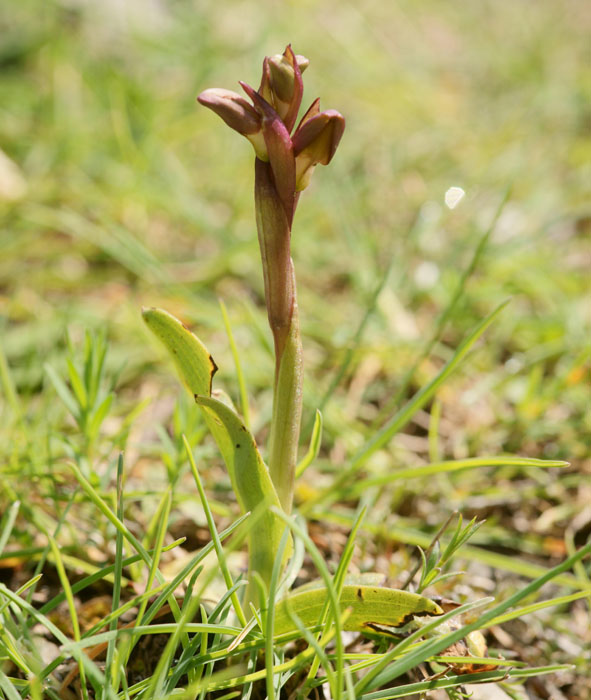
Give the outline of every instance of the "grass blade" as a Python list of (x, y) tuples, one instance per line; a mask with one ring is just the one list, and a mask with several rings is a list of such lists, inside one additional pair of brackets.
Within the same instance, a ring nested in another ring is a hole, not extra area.
[[(227, 590), (231, 590), (234, 585), (231, 575), (229, 571), (226, 559), (207, 497), (204, 490), (191, 448), (185, 435), (182, 437), (189, 460), (192, 473), (197, 487), (208, 525), (216, 553), (217, 558), (226, 586)], [(243, 626), (246, 626), (247, 621), (236, 593), (233, 593), (231, 599), (238, 619)]]
[(506, 679), (524, 679), (550, 673), (554, 673), (564, 670), (570, 670), (574, 667), (567, 665), (552, 665), (552, 666), (512, 669), (508, 672), (504, 670), (447, 676), (443, 678), (402, 685), (397, 687), (357, 696), (358, 700), (393, 700), (397, 698), (406, 698), (415, 694), (427, 692), (433, 690), (457, 687), (470, 683), (477, 683), (481, 684), (497, 682)]
[[(49, 541), (54, 558), (58, 575), (66, 597), (75, 642), (79, 642), (81, 638), (78, 618), (74, 599), (69, 581), (60, 554), (57, 544), (53, 537), (49, 536)], [(87, 700), (88, 696), (88, 691), (86, 683), (85, 667), (79, 656), (78, 658), (80, 679), (80, 685), (83, 699)]]
[(348, 496), (356, 495), (363, 492), (370, 487), (390, 483), (401, 479), (418, 478), (444, 473), (449, 473), (481, 467), (493, 467), (510, 466), (526, 468), (561, 468), (568, 467), (570, 463), (560, 460), (547, 460), (514, 456), (501, 456), (499, 457), (481, 457), (458, 460), (451, 460), (428, 464), (422, 466), (399, 469), (386, 474), (361, 480), (352, 485), (350, 489), (346, 492)]
[[(121, 532), (117, 531), (116, 536), (115, 548), (114, 579), (111, 610), (114, 612), (119, 608), (120, 602), (123, 554), (123, 538)], [(105, 666), (105, 687), (111, 687), (116, 693), (117, 689), (111, 685), (112, 678), (118, 676), (113, 663), (115, 657), (116, 645), (115, 640), (108, 643)], [(123, 517), (123, 456), (121, 452), (118, 459), (117, 470), (116, 494), (117, 504), (117, 516), (121, 521)], [(117, 619), (115, 616), (109, 625), (109, 630), (113, 631), (117, 629)]]
[(13, 528), (20, 506), (20, 501), (15, 501), (5, 512), (0, 523), (0, 555), (2, 554)]
[(501, 304), (481, 322), (477, 326), (458, 348), (451, 359), (434, 379), (424, 387), (397, 413), (389, 420), (351, 460), (350, 469), (355, 470), (363, 465), (372, 454), (386, 444), (398, 432), (406, 425), (415, 413), (427, 403), (443, 383), (457, 367), (479, 339), (509, 302), (508, 300)]
[(222, 313), (225, 328), (228, 338), (236, 372), (236, 377), (239, 388), (241, 412), (245, 425), (250, 432), (250, 414), (247, 388), (240, 360), (240, 356), (235, 341), (226, 307), (223, 301), (220, 298), (219, 303)]
[(509, 302), (509, 299), (501, 304), (479, 324), (461, 344), (457, 349), (452, 358), (432, 381), (425, 386), (378, 431), (352, 459), (349, 466), (334, 483), (329, 491), (319, 498), (324, 501), (332, 501), (339, 495), (343, 487), (350, 481), (352, 477), (376, 451), (385, 445), (410, 421), (414, 414), (424, 406), (433, 396), (439, 388), (458, 366), (477, 341), (483, 334)]
[(435, 322), (435, 327), (431, 337), (403, 378), (401, 385), (397, 392), (381, 411), (375, 421), (379, 421), (382, 416), (386, 415), (397, 406), (404, 396), (408, 387), (421, 363), (428, 357), (438, 341), (448, 321), (454, 313), (464, 293), (467, 283), (477, 266), (507, 202), (510, 195), (510, 188), (507, 189), (487, 229), (481, 238), (468, 265), (462, 274), (451, 300)]
[(51, 365), (46, 363), (44, 366), (45, 372), (53, 385), (56, 392), (70, 413), (77, 419), (79, 418), (78, 406), (72, 394), (64, 382)]
[(321, 445), (322, 438), (323, 418), (321, 411), (317, 409), (316, 412), (314, 422), (309, 448), (306, 454), (297, 466), (295, 475), (296, 479), (300, 477), (316, 458), (318, 455)]
[(436, 639), (425, 642), (420, 647), (406, 655), (378, 674), (365, 676), (356, 688), (357, 692), (381, 686), (393, 680), (422, 662), (463, 638), (472, 631), (490, 626), (491, 621), (539, 589), (548, 582), (572, 568), (574, 564), (591, 554), (591, 542), (556, 567), (549, 570), (542, 576), (536, 579), (501, 603), (493, 607), (477, 619), (461, 628)]

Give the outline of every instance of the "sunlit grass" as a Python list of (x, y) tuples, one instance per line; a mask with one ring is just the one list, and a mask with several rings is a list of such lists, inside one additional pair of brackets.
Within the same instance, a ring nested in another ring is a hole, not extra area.
[[(12, 700), (32, 677), (31, 698), (42, 698), (39, 679), (47, 679), (71, 652), (88, 681), (120, 688), (120, 696), (167, 692), (183, 682), (190, 698), (209, 688), (240, 687), (212, 663), (241, 654), (246, 688), (261, 674), (256, 655), (266, 644), (257, 628), (233, 650), (235, 600), (242, 590), (240, 545), (249, 525), (233, 524), (238, 509), (201, 419), (182, 398), (142, 327), (138, 307), (158, 303), (195, 325), (221, 368), (217, 378), (237, 405), (248, 406), (253, 434), (264, 438), (271, 410), (272, 371), (251, 205), (251, 153), (228, 134), (211, 132), (211, 121), (193, 103), (198, 91), (213, 84), (230, 85), (237, 75), (256, 81), (262, 54), (280, 51), (288, 41), (315, 62), (306, 91), (347, 116), (347, 131), (335, 161), (303, 196), (293, 241), (306, 361), (303, 456), (309, 443), (317, 407), (322, 409), (322, 439), (313, 440), (296, 493), (296, 507), (328, 531), (331, 576), (343, 561), (361, 570), (370, 561), (396, 581), (402, 580), (452, 511), (487, 521), (457, 556), (466, 576), (441, 585), (442, 595), (494, 595), (499, 604), (584, 544), (587, 530), (579, 515), (586, 505), (583, 484), (588, 465), (588, 386), (591, 370), (588, 293), (590, 152), (588, 136), (589, 16), (582, 4), (553, 1), (530, 6), (490, 2), (457, 6), (432, 3), (219, 3), (129, 4), (121, 15), (108, 3), (69, 4), (26, 0), (0, 9), (0, 147), (16, 168), (16, 191), (0, 169), (0, 572), (24, 572), (0, 604), (6, 631), (0, 643), (0, 690)], [(557, 634), (569, 634), (576, 646), (589, 642), (576, 619), (590, 586), (587, 562), (557, 573), (551, 587), (489, 621), (509, 627), (514, 614), (545, 621), (532, 628), (550, 640), (538, 662), (553, 669), (573, 660), (586, 670), (584, 652), (574, 660), (553, 644)], [(185, 643), (177, 659), (170, 645), (157, 672), (124, 691), (121, 666), (169, 603), (178, 618), (159, 627)], [(440, 375), (464, 338), (508, 296), (512, 301), (449, 379), (412, 414), (397, 413)], [(105, 589), (113, 592), (111, 613), (69, 637), (51, 620), (76, 621), (71, 599)], [(347, 670), (348, 656), (315, 637), (321, 662), (320, 678), (354, 698), (357, 679)], [(193, 610), (200, 621), (177, 626), (186, 610), (175, 596), (184, 581), (187, 603), (207, 582), (223, 594), (216, 605)], [(51, 664), (30, 652), (33, 622), (50, 631), (60, 648)], [(99, 363), (84, 376), (86, 331), (103, 332), (109, 349)], [(368, 509), (351, 561), (351, 543), (340, 552), (337, 533), (355, 528), (359, 495)], [(210, 563), (215, 547), (199, 540), (210, 519), (219, 531), (222, 578)], [(182, 436), (189, 442), (212, 516), (200, 507)], [(366, 700), (401, 696), (426, 689), (423, 684), (407, 682), (396, 690), (364, 692)], [(89, 639), (106, 649), (105, 667), (78, 653)], [(135, 605), (141, 611), (126, 643), (115, 630)], [(572, 463), (570, 469), (531, 469), (540, 458)], [(272, 660), (308, 673), (309, 656)], [(445, 203), (445, 193), (455, 185), (467, 193), (452, 210)], [(432, 682), (432, 687), (458, 686), (473, 679), (454, 676)], [(486, 461), (482, 455), (523, 455), (525, 462)], [(67, 584), (43, 594), (49, 571)], [(125, 450), (124, 475), (116, 489), (119, 453)], [(532, 671), (515, 667), (512, 676), (525, 681)], [(14, 623), (17, 605), (29, 629)], [(506, 670), (485, 672), (499, 682)], [(7, 657), (21, 677), (2, 666)], [(192, 664), (198, 648), (204, 664)]]

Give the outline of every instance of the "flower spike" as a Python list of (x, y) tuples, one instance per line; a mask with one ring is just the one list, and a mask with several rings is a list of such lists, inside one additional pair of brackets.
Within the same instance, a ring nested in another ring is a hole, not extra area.
[(288, 220), (290, 224), (293, 218), (295, 206), (296, 178), (296, 169), (292, 142), (286, 126), (278, 114), (268, 102), (256, 92), (246, 83), (240, 82), (241, 86), (252, 100), (256, 109), (261, 116), (262, 132), (277, 191), (282, 202)]
[(292, 223), (300, 191), (307, 187), (316, 164), (328, 164), (333, 156), (344, 131), (344, 118), (334, 110), (320, 111), (318, 99), (314, 101), (294, 131), (303, 93), (302, 73), (310, 63), (305, 57), (295, 54), (289, 44), (283, 53), (264, 59), (260, 85), (257, 92), (247, 83), (239, 82), (251, 103), (236, 93), (223, 90), (207, 90), (199, 95), (199, 102), (216, 112), (229, 126), (248, 138), (255, 148), (255, 206), (258, 236), (261, 253), (268, 320), (273, 334), (275, 353), (275, 381), (268, 455), (270, 473), (282, 506), (287, 513), (291, 510), (302, 406), (302, 354), (294, 269), (290, 251)]

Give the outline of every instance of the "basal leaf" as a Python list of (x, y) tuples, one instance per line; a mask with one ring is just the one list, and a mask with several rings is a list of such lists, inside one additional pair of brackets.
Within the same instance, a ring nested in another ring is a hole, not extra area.
[[(275, 555), (278, 549), (284, 525), (270, 509), (273, 504), (280, 508), (280, 503), (267, 468), (262, 459), (252, 435), (246, 428), (236, 413), (225, 404), (212, 397), (195, 396), (196, 403), (201, 406), (208, 426), (223, 456), (238, 500), (243, 512), (253, 511), (266, 502), (267, 508), (257, 524), (256, 531), (250, 535), (251, 566), (261, 574), (268, 584), (267, 575), (271, 572)], [(291, 537), (287, 549), (287, 556), (292, 555)]]
[[(262, 459), (253, 437), (234, 410), (224, 403), (211, 396), (211, 382), (217, 367), (206, 347), (185, 325), (166, 311), (152, 308), (143, 311), (143, 317), (148, 326), (167, 348), (183, 381), (201, 408), (208, 427), (218, 446), (225, 462), (239, 503), (244, 512), (254, 511), (266, 503), (266, 511), (257, 524), (256, 533), (250, 534), (250, 551), (251, 567), (262, 575), (267, 583), (271, 574), (275, 554), (285, 525), (271, 510), (272, 505), (281, 506), (267, 468)], [(290, 537), (288, 556), (293, 551)]]
[(152, 308), (143, 310), (142, 314), (145, 322), (152, 332), (158, 337), (168, 350), (180, 375), (183, 382), (192, 394), (209, 396), (211, 392), (212, 379), (217, 369), (215, 362), (205, 346), (181, 321), (162, 309)]
[[(420, 595), (401, 590), (360, 584), (361, 585), (344, 585), (339, 601), (339, 605), (342, 612), (349, 608), (351, 612), (344, 622), (343, 629), (351, 631), (388, 634), (388, 628), (399, 628), (412, 621), (413, 616), (432, 615), (440, 615), (444, 612), (434, 601)], [(304, 625), (312, 627), (317, 625), (325, 604), (326, 592), (324, 585), (313, 589), (307, 588), (302, 592), (295, 591), (277, 604), (275, 616), (275, 634), (289, 633), (297, 629), (290, 617), (290, 612), (300, 618)]]

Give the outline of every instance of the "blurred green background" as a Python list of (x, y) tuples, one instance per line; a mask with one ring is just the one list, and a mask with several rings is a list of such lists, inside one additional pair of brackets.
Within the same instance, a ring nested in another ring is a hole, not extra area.
[[(12, 493), (43, 505), (35, 516), (54, 522), (71, 477), (60, 462), (79, 438), (42, 365), (47, 362), (65, 378), (68, 338), (80, 357), (86, 331), (104, 330), (108, 340), (107, 377), (117, 392), (92, 463), (107, 489), (117, 449), (126, 447), (126, 467), (138, 475), (136, 491), (159, 491), (184, 460), (180, 433), (200, 434), (163, 352), (150, 339), (139, 317), (142, 304), (162, 306), (192, 324), (221, 367), (215, 382), (238, 400), (235, 372), (217, 298), (226, 302), (252, 397), (253, 427), (262, 443), (270, 410), (272, 365), (252, 204), (253, 154), (250, 146), (194, 100), (207, 87), (238, 89), (238, 79), (258, 85), (263, 55), (282, 52), (287, 42), (311, 60), (305, 75), (304, 108), (319, 95), (322, 107), (340, 110), (348, 128), (331, 166), (318, 168), (298, 207), (293, 238), (306, 362), (305, 427), (322, 404), (326, 425), (321, 457), (296, 494), (300, 503), (323, 486), (403, 400), (432, 378), (473, 326), (508, 296), (512, 301), (469, 358), (438, 394), (442, 409), (436, 457), (449, 458), (507, 453), (569, 460), (572, 468), (561, 471), (477, 470), (395, 485), (368, 516), (377, 529), (377, 569), (409, 570), (410, 549), (390, 560), (392, 540), (423, 544), (417, 531), (435, 531), (454, 508), (487, 521), (474, 543), (509, 555), (501, 568), (525, 558), (550, 564), (589, 535), (591, 327), (591, 4), (574, 0), (451, 2), (304, 0), (299, 2), (184, 0), (12, 0), (0, 4), (0, 343), (16, 390), (24, 419), (15, 429), (14, 404), (0, 402), (0, 463)], [(421, 411), (405, 431), (366, 465), (370, 473), (425, 463), (435, 455), (428, 439), (429, 414)], [(542, 622), (531, 623), (531, 659), (573, 660), (572, 645), (588, 634), (588, 614), (559, 619), (552, 642)], [(407, 384), (407, 372), (424, 353), (474, 254), (506, 198), (494, 227), (439, 338)], [(148, 522), (150, 498), (137, 498), (134, 515)], [(216, 494), (217, 512), (228, 514), (228, 492)], [(477, 567), (471, 585), (497, 578)], [(562, 633), (570, 635), (570, 651), (555, 651)], [(208, 484), (223, 483), (223, 472), (213, 470)], [(94, 541), (95, 521), (87, 523), (87, 541)], [(23, 546), (38, 541), (24, 527)], [(192, 486), (174, 502), (192, 498)]]
[[(268, 403), (269, 354), (252, 205), (252, 153), (249, 145), (194, 102), (199, 90), (214, 86), (236, 89), (239, 78), (258, 86), (262, 56), (282, 51), (288, 41), (312, 62), (305, 76), (304, 106), (320, 94), (323, 107), (339, 109), (347, 119), (347, 131), (332, 166), (319, 169), (301, 201), (294, 228), (293, 248), (299, 283), (308, 372), (306, 415), (319, 403), (365, 315), (374, 287), (389, 264), (389, 275), (341, 385), (325, 409), (336, 440), (343, 415), (371, 423), (433, 332), (435, 318), (449, 303), (479, 241), (508, 190), (511, 194), (457, 309), (415, 383), (420, 386), (478, 319), (509, 295), (513, 300), (479, 352), (441, 398), (453, 428), (448, 439), (450, 455), (506, 450), (578, 460), (579, 468), (588, 457), (590, 348), (591, 120), (591, 6), (580, 2), (336, 2), (83, 1), (25, 0), (3, 3), (0, 12), (0, 215), (0, 316), (2, 343), (20, 393), (40, 399), (44, 361), (60, 358), (67, 328), (76, 340), (85, 328), (107, 328), (112, 366), (125, 365), (119, 387), (140, 388), (143, 372), (157, 353), (140, 324), (139, 306), (162, 305), (193, 323), (222, 366), (221, 378), (232, 387), (233, 373), (216, 297), (226, 300), (244, 358), (249, 386)], [(445, 194), (453, 186), (466, 193), (454, 209), (445, 205)], [(339, 438), (354, 443), (362, 439), (354, 430)]]

